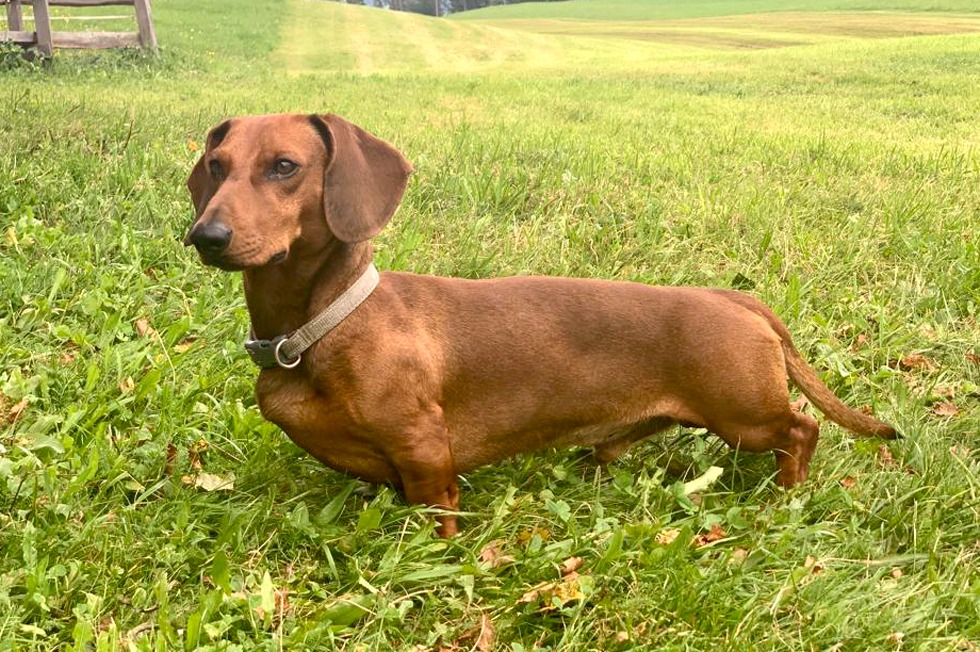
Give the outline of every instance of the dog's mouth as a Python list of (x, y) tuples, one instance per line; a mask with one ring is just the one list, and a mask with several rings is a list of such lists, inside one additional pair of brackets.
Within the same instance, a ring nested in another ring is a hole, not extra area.
[(205, 265), (215, 267), (224, 271), (242, 271), (246, 266), (228, 259), (218, 254), (207, 254), (199, 251), (200, 259)]
[(285, 261), (288, 255), (288, 251), (284, 250), (275, 254), (265, 263), (257, 265), (244, 264), (219, 254), (211, 254), (199, 251), (199, 255), (202, 262), (206, 265), (218, 268), (224, 271), (241, 271), (247, 268), (254, 267), (261, 267), (265, 265), (273, 265)]

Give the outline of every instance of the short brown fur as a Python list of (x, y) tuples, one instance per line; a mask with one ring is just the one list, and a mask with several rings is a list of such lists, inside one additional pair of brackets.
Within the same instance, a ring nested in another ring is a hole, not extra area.
[[(894, 438), (894, 428), (841, 404), (799, 355), (783, 323), (761, 302), (738, 292), (582, 279), (532, 277), (468, 280), (388, 272), (366, 302), (306, 352), (298, 368), (263, 370), (256, 389), (261, 412), (303, 448), (329, 466), (367, 480), (400, 486), (410, 502), (458, 511), (458, 474), (527, 451), (574, 445), (592, 446), (599, 461), (612, 461), (631, 444), (676, 423), (705, 427), (739, 450), (775, 453), (778, 483), (787, 487), (805, 479), (818, 436), (817, 420), (791, 409), (786, 380), (791, 379), (827, 417), (860, 435)], [(393, 147), (336, 116), (271, 115), (232, 119), (208, 148), (187, 180), (198, 216), (185, 242), (197, 246), (205, 263), (243, 272), (248, 311), (257, 338), (291, 333), (332, 302), (357, 279), (373, 258), (370, 240), (390, 219), (404, 193), (411, 167)], [(439, 515), (439, 533), (447, 537), (458, 531), (455, 515)], [(284, 160), (298, 165), (290, 175), (278, 175)]]

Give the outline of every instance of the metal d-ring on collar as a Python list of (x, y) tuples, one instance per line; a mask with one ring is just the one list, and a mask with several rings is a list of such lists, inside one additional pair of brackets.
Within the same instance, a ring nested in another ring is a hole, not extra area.
[(243, 345), (254, 363), (262, 369), (276, 368), (293, 369), (301, 362), (301, 355), (314, 343), (323, 337), (339, 324), (359, 306), (374, 290), (380, 279), (379, 274), (372, 262), (356, 282), (325, 309), (304, 325), (289, 335), (280, 335), (270, 340), (254, 339), (254, 333), (250, 331), (249, 337)]

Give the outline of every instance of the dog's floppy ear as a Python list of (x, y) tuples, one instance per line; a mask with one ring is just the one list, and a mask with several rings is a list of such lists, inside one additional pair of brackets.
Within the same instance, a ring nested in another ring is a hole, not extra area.
[(201, 215), (217, 189), (217, 185), (208, 172), (205, 165), (206, 153), (208, 149), (218, 146), (227, 134), (231, 127), (231, 120), (225, 120), (210, 131), (205, 140), (205, 150), (194, 166), (185, 184), (190, 192), (197, 216)]
[(412, 167), (393, 146), (339, 117), (331, 115), (309, 117), (324, 141), (329, 157), (324, 177), (323, 196), (325, 215), (329, 227), (334, 236), (345, 243), (355, 243), (370, 239), (379, 233), (396, 211), (405, 190)]
[(208, 202), (214, 193), (214, 185), (206, 169), (204, 163), (205, 157), (203, 153), (194, 166), (187, 180), (186, 185), (191, 195), (197, 217), (202, 214)]

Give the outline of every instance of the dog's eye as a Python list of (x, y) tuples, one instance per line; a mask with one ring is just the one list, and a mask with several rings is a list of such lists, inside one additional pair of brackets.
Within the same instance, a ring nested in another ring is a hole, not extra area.
[(271, 173), (274, 178), (286, 178), (291, 176), (298, 170), (299, 165), (287, 159), (281, 158), (275, 161), (272, 168)]
[(217, 160), (213, 160), (209, 162), (208, 167), (211, 175), (213, 179), (220, 181), (224, 178), (224, 171), (222, 166)]

